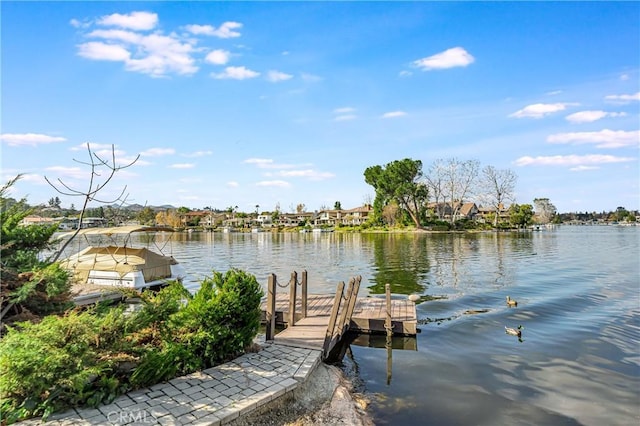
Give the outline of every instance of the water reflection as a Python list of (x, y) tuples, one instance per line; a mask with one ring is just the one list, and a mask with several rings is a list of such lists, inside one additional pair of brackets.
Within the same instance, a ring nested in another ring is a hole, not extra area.
[(424, 283), (430, 269), (429, 250), (425, 243), (426, 239), (404, 234), (374, 234), (367, 236), (373, 246), (373, 267), (374, 271), (372, 279), (373, 284), (369, 286), (371, 294), (384, 294), (386, 283), (390, 284), (392, 293), (401, 294), (423, 293), (427, 287)]
[[(640, 286), (640, 227), (561, 227), (554, 231), (527, 233), (365, 235), (361, 234), (214, 234), (204, 233), (182, 234), (165, 248), (190, 272), (196, 289), (198, 277), (235, 267), (249, 271), (265, 284), (269, 272), (288, 278), (292, 271), (308, 270), (310, 293), (332, 293), (337, 283), (359, 274), (368, 285), (361, 288), (360, 295), (382, 294), (388, 282), (395, 294), (421, 294), (416, 308), (422, 331), (418, 336), (416, 350), (392, 350), (392, 378), (387, 385), (388, 357), (383, 349), (350, 345), (360, 388), (372, 397), (371, 411), (377, 424), (406, 424), (461, 425), (554, 424), (621, 425), (640, 424)], [(525, 326), (523, 342), (505, 334), (504, 326)], [(510, 308), (504, 301), (508, 294), (519, 302), (517, 308)]]

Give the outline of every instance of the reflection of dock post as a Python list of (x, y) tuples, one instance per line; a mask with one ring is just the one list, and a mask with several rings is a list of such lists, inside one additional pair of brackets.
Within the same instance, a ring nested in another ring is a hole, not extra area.
[(268, 278), (267, 293), (266, 317), (265, 336), (266, 341), (273, 340), (275, 330), (276, 320), (276, 274), (270, 274)]
[(386, 337), (387, 361), (387, 385), (390, 385), (391, 381), (392, 373), (392, 342), (393, 330), (391, 312), (391, 299), (390, 284), (387, 283), (385, 286), (386, 304), (386, 317), (385, 321)]
[(303, 270), (302, 274), (301, 291), (301, 299), (302, 297), (301, 306), (301, 317), (306, 319), (307, 315), (307, 298), (308, 294), (307, 292), (308, 286), (307, 275), (307, 271)]
[(297, 294), (297, 272), (293, 271), (291, 274), (290, 283), (289, 281), (290, 287), (289, 314), (289, 318), (288, 327), (295, 325), (296, 300)]

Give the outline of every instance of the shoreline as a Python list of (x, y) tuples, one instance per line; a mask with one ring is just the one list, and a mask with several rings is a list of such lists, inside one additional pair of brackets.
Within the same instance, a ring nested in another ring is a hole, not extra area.
[(368, 402), (364, 396), (355, 392), (353, 384), (338, 367), (325, 364), (321, 362), (302, 385), (298, 387), (291, 393), (286, 394), (255, 410), (228, 423), (231, 426), (321, 426), (332, 425), (373, 426), (374, 422), (366, 410)]

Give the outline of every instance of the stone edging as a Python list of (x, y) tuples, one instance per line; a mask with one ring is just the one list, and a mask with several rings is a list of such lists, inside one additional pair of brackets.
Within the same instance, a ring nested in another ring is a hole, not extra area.
[[(321, 361), (321, 351), (292, 347), (270, 343), (263, 343), (259, 352), (245, 354), (227, 363), (215, 367), (122, 395), (109, 404), (94, 408), (78, 408), (55, 414), (49, 417), (47, 424), (63, 426), (72, 425), (132, 425), (136, 424), (153, 425), (224, 425), (282, 396), (294, 391), (299, 385), (305, 382)], [(34, 425), (42, 423), (40, 419), (32, 419), (19, 423), (23, 425)]]

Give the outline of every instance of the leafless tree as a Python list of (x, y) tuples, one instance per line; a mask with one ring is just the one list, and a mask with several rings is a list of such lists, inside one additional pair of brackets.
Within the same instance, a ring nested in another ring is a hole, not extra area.
[(473, 160), (461, 161), (455, 158), (452, 158), (445, 161), (443, 167), (443, 192), (445, 200), (450, 204), (451, 212), (451, 223), (453, 224), (464, 200), (472, 194), (474, 189), (473, 186), (477, 181), (480, 164), (478, 160)]
[(400, 211), (397, 204), (393, 202), (386, 205), (383, 209), (382, 215), (386, 223), (391, 226), (395, 225), (400, 214)]
[(511, 169), (497, 169), (493, 166), (487, 165), (482, 170), (482, 178), (481, 183), (483, 191), (483, 197), (489, 205), (495, 209), (494, 226), (497, 226), (500, 211), (506, 201), (514, 201), (514, 195), (515, 187), (517, 180), (517, 176)]
[(548, 198), (535, 198), (534, 201), (535, 212), (538, 222), (542, 224), (546, 224), (551, 222), (557, 211), (556, 207), (552, 204)]
[(431, 164), (428, 173), (425, 177), (429, 192), (434, 202), (436, 215), (441, 220), (444, 214), (444, 210), (443, 205), (445, 201), (444, 194), (444, 185), (445, 167), (444, 160), (438, 159)]
[(97, 197), (97, 195), (112, 179), (117, 172), (133, 165), (138, 160), (139, 155), (132, 161), (125, 165), (121, 166), (117, 164), (114, 145), (111, 146), (111, 160), (104, 159), (91, 149), (90, 144), (86, 143), (89, 159), (87, 162), (74, 159), (74, 161), (90, 168), (90, 176), (87, 188), (80, 190), (72, 188), (59, 178), (55, 184), (45, 175), (45, 179), (58, 193), (69, 196), (83, 197), (84, 199), (80, 213), (78, 222), (78, 226), (75, 232), (52, 257), (52, 262), (56, 261), (66, 248), (76, 236), (82, 227), (82, 223), (85, 211), (90, 202), (95, 202), (106, 204), (123, 203), (126, 199), (126, 185), (116, 199), (108, 200), (104, 200)]

